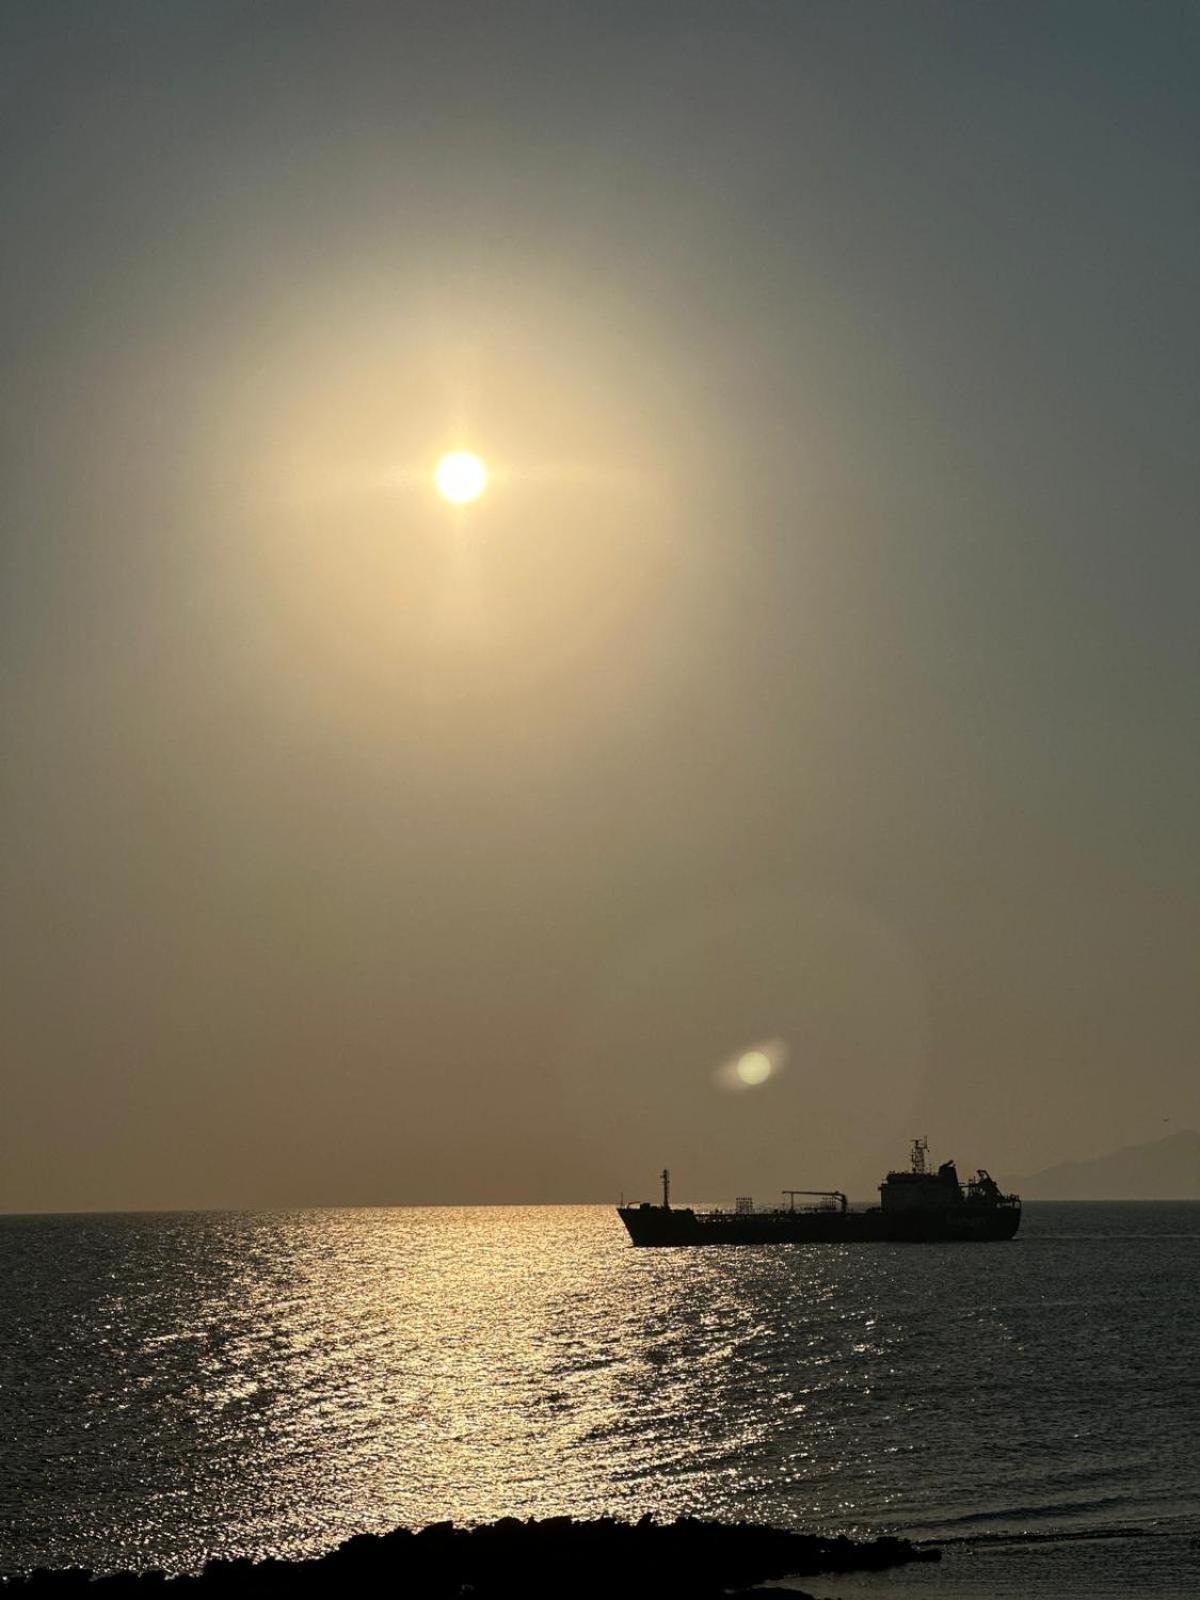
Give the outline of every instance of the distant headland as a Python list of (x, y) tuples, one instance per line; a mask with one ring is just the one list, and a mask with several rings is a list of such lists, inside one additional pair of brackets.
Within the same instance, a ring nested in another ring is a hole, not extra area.
[(1025, 1198), (1033, 1200), (1200, 1200), (1200, 1131), (1182, 1130), (1157, 1140), (1122, 1148), (1090, 1160), (1061, 1163), (1012, 1181)]

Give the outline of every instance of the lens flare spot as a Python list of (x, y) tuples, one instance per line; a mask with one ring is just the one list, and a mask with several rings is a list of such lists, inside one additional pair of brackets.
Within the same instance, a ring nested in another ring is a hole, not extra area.
[(788, 1057), (788, 1046), (782, 1038), (777, 1037), (759, 1041), (742, 1049), (726, 1058), (713, 1072), (713, 1081), (718, 1088), (728, 1091), (741, 1091), (758, 1088), (776, 1078), (785, 1067)]
[(736, 1064), (736, 1071), (740, 1080), (748, 1086), (756, 1086), (762, 1084), (771, 1076), (772, 1064), (767, 1054), (760, 1050), (750, 1050), (741, 1055)]

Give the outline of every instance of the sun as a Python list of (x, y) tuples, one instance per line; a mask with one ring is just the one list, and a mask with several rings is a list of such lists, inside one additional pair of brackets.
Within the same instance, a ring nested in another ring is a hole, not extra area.
[(457, 504), (463, 504), (478, 499), (486, 487), (488, 480), (486, 464), (474, 453), (464, 450), (455, 450), (445, 455), (438, 461), (434, 475), (438, 492), (447, 500)]

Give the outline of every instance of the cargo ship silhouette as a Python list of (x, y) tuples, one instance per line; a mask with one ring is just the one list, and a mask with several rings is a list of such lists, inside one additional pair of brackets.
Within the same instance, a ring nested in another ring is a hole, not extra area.
[[(910, 1170), (889, 1172), (879, 1187), (880, 1205), (853, 1210), (842, 1191), (783, 1190), (787, 1205), (757, 1208), (748, 1197), (739, 1198), (732, 1209), (698, 1209), (670, 1206), (670, 1173), (664, 1168), (662, 1203), (621, 1204), (617, 1209), (634, 1245), (659, 1247), (735, 1244), (890, 1242), (981, 1242), (1013, 1239), (1021, 1221), (1021, 1200), (1016, 1194), (1003, 1194), (985, 1169), (962, 1184), (953, 1161), (945, 1161), (933, 1171), (928, 1160), (928, 1139), (913, 1140)], [(818, 1203), (796, 1205), (798, 1199)]]

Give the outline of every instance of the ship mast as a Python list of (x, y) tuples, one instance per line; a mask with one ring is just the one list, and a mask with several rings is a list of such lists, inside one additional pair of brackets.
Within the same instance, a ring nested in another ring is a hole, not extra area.
[(669, 1200), (670, 1176), (669, 1169), (664, 1168), (661, 1175), (663, 1188), (663, 1205), (664, 1209), (669, 1208)]
[(922, 1176), (926, 1175), (928, 1171), (926, 1159), (928, 1154), (928, 1137), (912, 1140), (911, 1168), (913, 1173)]

